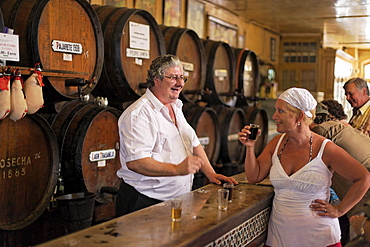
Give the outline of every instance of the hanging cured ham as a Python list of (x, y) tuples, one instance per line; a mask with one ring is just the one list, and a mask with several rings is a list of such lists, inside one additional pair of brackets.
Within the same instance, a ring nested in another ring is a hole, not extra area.
[(24, 83), (24, 93), (25, 93), (28, 110), (27, 114), (33, 114), (43, 107), (44, 102), (43, 95), (42, 86), (45, 86), (44, 85), (42, 81), (41, 69), (40, 64), (36, 64), (34, 72)]
[(10, 98), (10, 74), (6, 74), (0, 73), (0, 119), (4, 119), (10, 112), (10, 105), (11, 107)]
[(20, 73), (18, 69), (17, 69), (14, 74), (14, 79), (11, 84), (10, 99), (11, 97), (11, 106), (9, 116), (9, 118), (15, 121), (19, 120), (24, 117), (27, 113), (27, 103), (24, 95), (22, 83), (22, 78)]

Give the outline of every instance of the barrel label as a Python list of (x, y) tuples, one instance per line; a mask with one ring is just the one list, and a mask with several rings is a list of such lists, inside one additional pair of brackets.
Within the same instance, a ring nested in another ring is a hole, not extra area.
[(239, 135), (237, 134), (229, 134), (227, 137), (228, 141), (237, 141), (239, 139)]
[[(26, 174), (26, 166), (31, 165), (31, 157), (29, 156), (24, 156), (20, 157), (14, 157), (2, 159), (0, 159), (1, 179), (8, 179), (17, 178), (21, 176), (25, 176)], [(36, 156), (35, 159), (37, 158)]]
[(1, 33), (0, 38), (0, 59), (2, 59), (12, 61), (19, 61), (20, 54), (19, 53), (19, 39), (18, 35), (6, 34)]
[(142, 66), (143, 64), (143, 60), (139, 58), (135, 58), (135, 64)]
[(82, 54), (83, 50), (82, 44), (63, 41), (57, 40), (53, 40), (52, 43), (52, 50), (55, 52), (71, 53), (76, 54)]
[(131, 48), (143, 50), (150, 50), (150, 29), (149, 25), (146, 25), (130, 21), (129, 24), (129, 35), (130, 40), (129, 47)]
[(203, 145), (204, 146), (209, 144), (209, 137), (200, 137), (199, 140), (202, 146)]
[(183, 66), (184, 70), (189, 71), (194, 71), (194, 64), (193, 63), (189, 63), (181, 61), (181, 62)]
[(92, 162), (100, 161), (105, 160), (114, 159), (116, 157), (116, 153), (115, 149), (107, 149), (109, 150), (105, 150), (95, 151), (91, 152), (89, 156), (89, 160)]
[(140, 50), (134, 49), (126, 48), (126, 55), (127, 57), (140, 58), (148, 59), (150, 58), (150, 54), (149, 51)]
[(72, 55), (73, 56), (72, 54), (68, 54), (64, 53), (63, 56), (63, 60), (66, 61), (72, 61), (73, 59)]
[(214, 73), (216, 77), (227, 77), (228, 73), (229, 72), (225, 69), (215, 69)]
[(0, 169), (13, 167), (20, 166), (29, 165), (31, 164), (31, 160), (30, 156), (24, 156), (22, 157), (15, 157), (3, 159), (0, 159)]

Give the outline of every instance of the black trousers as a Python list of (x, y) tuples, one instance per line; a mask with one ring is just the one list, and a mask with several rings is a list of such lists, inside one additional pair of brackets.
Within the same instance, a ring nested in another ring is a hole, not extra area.
[(116, 200), (116, 217), (121, 216), (141, 209), (161, 202), (163, 201), (157, 199), (151, 198), (138, 192), (135, 188), (130, 185), (129, 185), (122, 180), (122, 182), (118, 191), (117, 197)]
[(350, 235), (349, 231), (350, 225), (349, 220), (347, 214), (344, 215), (338, 218), (341, 230), (341, 242), (342, 246), (343, 246), (348, 243), (350, 239)]

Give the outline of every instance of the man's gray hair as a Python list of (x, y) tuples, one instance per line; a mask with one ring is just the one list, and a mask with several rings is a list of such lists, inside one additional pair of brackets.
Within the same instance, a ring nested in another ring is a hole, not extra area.
[(358, 77), (357, 77), (349, 79), (344, 85), (343, 88), (345, 89), (347, 85), (352, 84), (352, 83), (355, 84), (355, 85), (358, 90), (363, 90), (361, 89), (366, 88), (366, 92), (369, 97), (369, 89), (367, 83), (367, 81), (362, 78)]
[(154, 79), (157, 78), (161, 80), (163, 80), (165, 71), (169, 68), (174, 66), (183, 67), (183, 66), (180, 60), (177, 56), (168, 54), (166, 55), (162, 55), (153, 60), (147, 75), (147, 82), (151, 88), (154, 84)]

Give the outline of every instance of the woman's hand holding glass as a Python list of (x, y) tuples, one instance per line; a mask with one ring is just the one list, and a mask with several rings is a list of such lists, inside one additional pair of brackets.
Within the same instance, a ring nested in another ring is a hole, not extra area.
[(239, 138), (238, 138), (241, 143), (246, 146), (254, 146), (254, 145), (260, 134), (261, 130), (258, 130), (258, 132), (256, 140), (252, 140), (250, 139), (251, 131), (250, 132), (251, 126), (247, 125), (238, 133)]

